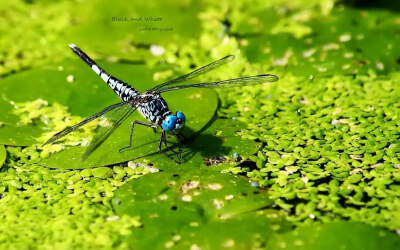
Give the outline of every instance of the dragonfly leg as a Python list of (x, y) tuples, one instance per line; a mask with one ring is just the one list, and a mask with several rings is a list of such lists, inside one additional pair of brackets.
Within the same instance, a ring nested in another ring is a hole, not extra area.
[[(166, 138), (166, 134), (164, 132), (164, 139), (163, 141), (167, 149), (168, 150), (169, 150), (175, 154), (176, 154), (180, 155), (179, 154), (181, 150), (180, 145), (179, 136), (178, 139), (178, 152), (174, 151), (172, 148), (168, 147)], [(180, 157), (178, 155), (178, 158)]]
[(177, 132), (176, 136), (178, 140), (178, 158), (181, 162), (182, 158), (182, 151), (181, 142), (182, 142), (186, 139), (182, 134), (178, 133)]
[(161, 136), (160, 137), (160, 138), (158, 146), (159, 153), (163, 152), (162, 151), (162, 144), (164, 136), (164, 132), (165, 133), (163, 129)]
[[(159, 152), (165, 154), (168, 158), (172, 160), (178, 164), (181, 164), (181, 158), (178, 152), (175, 152), (172, 148), (168, 147), (166, 138), (166, 134), (164, 130), (163, 130), (160, 138), (158, 148), (159, 148)], [(172, 156), (167, 153), (168, 150), (174, 153), (174, 154), (178, 154), (178, 160), (174, 159)], [(162, 149), (162, 144), (164, 144), (166, 148), (166, 149), (164, 152)], [(180, 148), (180, 143), (179, 146)]]
[(121, 152), (132, 147), (132, 143), (134, 128), (135, 124), (141, 125), (144, 126), (153, 128), (154, 132), (156, 132), (156, 128), (157, 128), (155, 125), (148, 123), (137, 120), (135, 120), (132, 124), (130, 134), (129, 145), (124, 147), (120, 149), (119, 148), (119, 152)]

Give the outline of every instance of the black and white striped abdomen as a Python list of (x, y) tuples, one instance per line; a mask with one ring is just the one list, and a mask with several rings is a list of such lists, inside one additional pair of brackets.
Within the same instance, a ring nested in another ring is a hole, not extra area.
[(109, 74), (94, 62), (90, 57), (74, 44), (69, 44), (70, 48), (84, 61), (90, 66), (95, 73), (101, 77), (118, 96), (124, 101), (129, 101), (139, 94), (139, 92), (128, 84), (114, 77)]
[(158, 98), (153, 99), (147, 102), (141, 103), (138, 106), (138, 110), (142, 115), (145, 118), (155, 124), (157, 124), (161, 126), (162, 121), (165, 117), (171, 113), (168, 108), (167, 104), (164, 99), (158, 96)]
[(132, 87), (124, 83), (119, 81), (113, 77), (110, 77), (108, 84), (113, 91), (124, 101), (129, 101), (139, 94), (139, 93), (137, 90)]
[(108, 85), (123, 101), (129, 101), (133, 99), (133, 97), (137, 96), (139, 93), (138, 91), (129, 85), (122, 81), (108, 74), (95, 64), (94, 63), (91, 67)]

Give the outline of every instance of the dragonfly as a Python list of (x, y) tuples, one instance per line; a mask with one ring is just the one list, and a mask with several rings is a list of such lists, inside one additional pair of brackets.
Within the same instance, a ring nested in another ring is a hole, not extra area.
[[(88, 123), (100, 117), (107, 115), (111, 125), (96, 134), (83, 155), (81, 160), (84, 160), (102, 144), (131, 114), (137, 110), (147, 121), (134, 120), (131, 125), (129, 140), (129, 145), (119, 149), (119, 153), (132, 147), (134, 130), (135, 126), (139, 125), (151, 128), (156, 132), (157, 128), (161, 128), (161, 134), (158, 144), (158, 152), (163, 153), (169, 158), (179, 164), (182, 162), (182, 151), (180, 145), (180, 141), (182, 138), (181, 131), (185, 124), (186, 118), (183, 112), (179, 111), (172, 113), (169, 109), (167, 103), (161, 95), (166, 92), (175, 91), (190, 88), (201, 88), (232, 87), (254, 85), (278, 81), (279, 77), (273, 74), (262, 74), (211, 82), (190, 83), (183, 85), (178, 85), (217, 68), (232, 61), (234, 57), (232, 54), (210, 63), (191, 72), (173, 79), (164, 82), (143, 92), (140, 92), (129, 84), (109, 74), (77, 46), (73, 44), (69, 44), (69, 46), (75, 54), (79, 56), (113, 91), (122, 101), (109, 106), (97, 113), (72, 126), (68, 126), (61, 131), (55, 134), (46, 142), (42, 145), (51, 144)], [(177, 136), (178, 142), (178, 151), (176, 151), (167, 143), (167, 133)], [(177, 155), (178, 160), (172, 156)], [(169, 155), (167, 152), (173, 152)], [(161, 149), (164, 145), (165, 149)]]

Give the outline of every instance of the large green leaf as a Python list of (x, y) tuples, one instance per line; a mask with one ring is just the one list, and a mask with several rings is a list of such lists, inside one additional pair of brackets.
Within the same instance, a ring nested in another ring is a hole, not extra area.
[(267, 246), (267, 250), (285, 249), (290, 250), (294, 249), (299, 250), (322, 250), (350, 249), (359, 250), (380, 250), (378, 249), (393, 250), (398, 249), (400, 242), (400, 238), (396, 234), (384, 229), (370, 226), (365, 224), (354, 222), (341, 222), (337, 223), (329, 223), (321, 225), (316, 225), (298, 228), (293, 231), (283, 234), (275, 234)]
[(268, 210), (255, 212), (271, 204), (265, 191), (252, 187), (244, 177), (222, 174), (209, 168), (203, 167), (198, 169), (179, 169), (147, 175), (139, 179), (127, 183), (117, 191), (112, 203), (115, 210), (119, 215), (127, 214), (141, 217), (143, 227), (133, 230), (127, 241), (134, 247), (140, 249), (160, 249), (171, 244), (181, 248), (189, 248), (195, 244), (202, 249), (218, 249), (228, 244), (238, 249), (246, 249), (266, 240), (274, 229), (286, 230), (287, 225), (277, 213)]

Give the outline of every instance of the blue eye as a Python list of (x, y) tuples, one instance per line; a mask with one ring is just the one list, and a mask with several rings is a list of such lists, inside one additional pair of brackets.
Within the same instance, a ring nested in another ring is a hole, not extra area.
[(164, 120), (162, 123), (162, 128), (167, 131), (169, 131), (175, 128), (176, 120), (177, 122), (177, 117), (174, 115), (168, 115)]
[(185, 121), (185, 116), (182, 112), (178, 111), (176, 114), (177, 118), (181, 119), (184, 123)]

